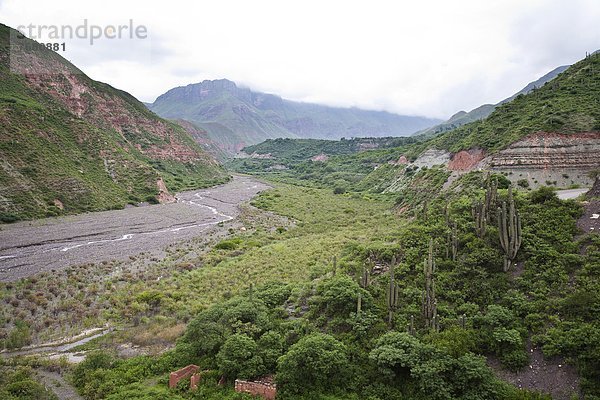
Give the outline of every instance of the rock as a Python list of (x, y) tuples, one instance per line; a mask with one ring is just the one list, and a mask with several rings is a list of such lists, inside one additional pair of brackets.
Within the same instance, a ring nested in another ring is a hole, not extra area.
[(176, 202), (176, 198), (172, 195), (169, 192), (162, 178), (160, 178), (157, 182), (157, 186), (159, 190), (159, 194), (157, 197), (158, 201), (163, 204)]
[(450, 160), (450, 153), (444, 150), (429, 149), (424, 152), (417, 158), (413, 164), (419, 168), (426, 167), (431, 167), (437, 165), (443, 165), (447, 164)]
[(471, 149), (467, 151), (461, 151), (453, 155), (448, 165), (448, 169), (452, 171), (469, 171), (476, 167), (479, 162), (484, 159), (484, 151), (480, 149)]

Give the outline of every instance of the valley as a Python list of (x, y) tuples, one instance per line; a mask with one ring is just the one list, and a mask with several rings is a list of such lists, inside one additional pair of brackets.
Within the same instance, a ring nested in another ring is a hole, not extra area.
[(220, 78), (168, 89), (153, 102), (140, 102), (130, 94), (88, 77), (67, 59), (30, 39), (21, 47), (8, 39), (15, 30), (0, 24), (0, 398), (11, 400), (55, 400), (62, 397), (89, 400), (249, 400), (258, 398), (292, 400), (599, 400), (600, 392), (600, 53), (589, 53), (571, 65), (558, 67), (504, 100), (453, 115), (449, 120), (291, 101)]

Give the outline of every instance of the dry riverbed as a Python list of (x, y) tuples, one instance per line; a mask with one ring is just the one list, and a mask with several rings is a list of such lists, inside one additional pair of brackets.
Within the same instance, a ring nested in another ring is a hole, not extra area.
[(211, 188), (178, 194), (176, 203), (102, 212), (25, 222), (2, 226), (0, 232), (0, 281), (9, 282), (45, 271), (59, 270), (75, 265), (113, 260), (123, 260), (129, 257), (163, 248), (174, 243), (205, 235), (207, 231), (219, 224), (234, 220), (239, 214), (239, 205), (270, 186), (251, 177), (243, 176), (234, 176), (233, 180), (226, 184)]

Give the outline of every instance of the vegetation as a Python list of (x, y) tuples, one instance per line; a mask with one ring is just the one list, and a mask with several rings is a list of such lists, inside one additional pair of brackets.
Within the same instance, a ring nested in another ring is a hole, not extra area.
[[(105, 353), (77, 367), (73, 380), (86, 398), (149, 398), (157, 393), (166, 398), (194, 398), (187, 390), (166, 391), (167, 372), (192, 362), (214, 372), (200, 387), (201, 398), (235, 398), (230, 385), (221, 387), (216, 383), (222, 374), (229, 380), (275, 374), (282, 398), (302, 398), (519, 399), (544, 397), (518, 390), (496, 379), (482, 357), (496, 358), (507, 368), (519, 371), (528, 361), (528, 340), (542, 348), (546, 354), (571, 358), (582, 375), (586, 398), (598, 397), (596, 343), (599, 320), (596, 316), (600, 245), (596, 234), (574, 239), (580, 206), (572, 201), (561, 201), (544, 188), (527, 194), (517, 191), (510, 194), (522, 219), (522, 246), (515, 260), (518, 271), (503, 271), (503, 252), (497, 227), (490, 223), (482, 236), (477, 236), (472, 212), (473, 196), (484, 203), (489, 179), (480, 173), (477, 179), (465, 175), (471, 189), (448, 199), (431, 199), (425, 212), (419, 212), (410, 220), (392, 214), (392, 200), (361, 198), (353, 194), (336, 195), (330, 190), (281, 185), (260, 195), (252, 204), (287, 216), (294, 224), (282, 230), (264, 230), (259, 226), (226, 240), (194, 262), (203, 267), (180, 270), (156, 282), (152, 279), (119, 283), (104, 295), (114, 309), (108, 318), (123, 322), (139, 320), (147, 330), (155, 322), (162, 327), (191, 318), (175, 350), (159, 356), (135, 358), (125, 361)], [(509, 191), (500, 183), (496, 202), (509, 201)], [(4, 289), (8, 297), (19, 296), (15, 289)], [(335, 268), (330, 255), (336, 254)]]
[(19, 367), (15, 369), (4, 367), (0, 367), (1, 372), (0, 377), (0, 397), (4, 400), (59, 400), (56, 396), (36, 380), (31, 369), (27, 367)]

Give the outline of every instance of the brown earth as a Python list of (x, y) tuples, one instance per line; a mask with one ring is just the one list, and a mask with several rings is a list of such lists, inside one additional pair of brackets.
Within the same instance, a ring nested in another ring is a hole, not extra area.
[(448, 169), (452, 171), (469, 171), (473, 169), (479, 162), (483, 160), (485, 155), (483, 150), (479, 149), (471, 149), (467, 151), (461, 151), (453, 155), (448, 165)]

